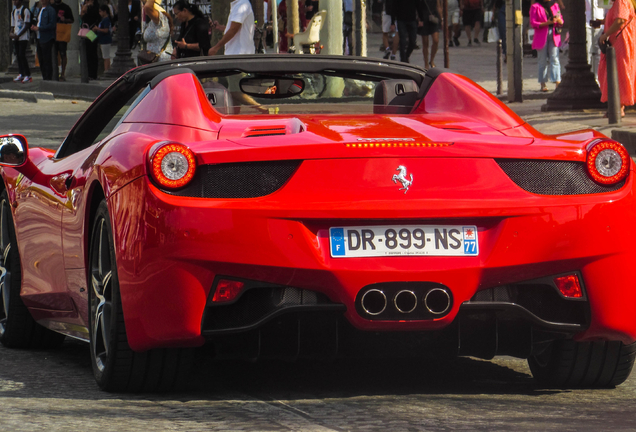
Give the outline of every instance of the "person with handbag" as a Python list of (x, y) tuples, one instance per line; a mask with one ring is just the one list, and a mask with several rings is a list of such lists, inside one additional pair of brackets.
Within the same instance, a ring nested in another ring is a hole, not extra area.
[(170, 44), (173, 25), (172, 19), (161, 6), (161, 0), (145, 0), (143, 8), (145, 16), (150, 20), (144, 31), (143, 38), (146, 44), (146, 49), (139, 52), (138, 57), (138, 65), (147, 64), (159, 61), (167, 61), (171, 59), (172, 49), (172, 45)]
[[(97, 39), (91, 40), (84, 37), (81, 42), (85, 44), (86, 50), (87, 65), (88, 75), (90, 79), (97, 79), (98, 65), (98, 44)], [(92, 28), (101, 22), (101, 17), (99, 13), (99, 8), (96, 3), (96, 0), (86, 0), (81, 10), (81, 17), (83, 25), (85, 25), (89, 28)]]
[[(421, 35), (422, 39), (424, 66), (432, 68), (436, 67), (434, 61), (435, 56), (437, 52), (439, 44), (439, 34), (441, 23), (442, 8), (440, 0), (421, 0), (425, 6), (425, 13), (427, 14), (424, 20), (420, 22), (418, 29), (418, 34)], [(429, 36), (431, 36), (432, 42), (430, 50), (430, 62), (429, 59)]]
[(184, 0), (178, 0), (173, 7), (173, 11), (178, 21), (181, 21), (180, 35), (181, 39), (176, 41), (177, 49), (173, 51), (172, 58), (186, 58), (204, 55), (210, 50), (209, 22), (197, 6)]
[(38, 46), (38, 56), (43, 80), (52, 80), (53, 74), (53, 66), (52, 51), (56, 36), (57, 17), (53, 8), (50, 4), (50, 0), (40, 0), (41, 8), (38, 18), (37, 25), (31, 27), (31, 30), (37, 32)]
[[(603, 34), (599, 37), (599, 45), (610, 44), (615, 50), (620, 95), (621, 115), (625, 116), (624, 107), (636, 104), (636, 0), (616, 0), (606, 14)], [(607, 62), (605, 53), (603, 51), (599, 65), (599, 80), (601, 91), (601, 101), (605, 103), (608, 99), (607, 80)]]
[(14, 8), (11, 15), (11, 27), (10, 38), (14, 41), (19, 73), (19, 75), (12, 81), (20, 83), (28, 83), (32, 82), (31, 74), (26, 54), (30, 37), (29, 33), (30, 19), (30, 10), (22, 4), (22, 0), (13, 0)]
[(563, 25), (563, 20), (558, 3), (554, 0), (540, 0), (532, 5), (530, 11), (530, 24), (535, 30), (532, 48), (538, 51), (538, 80), (541, 86), (541, 92), (549, 91), (545, 83), (549, 80), (559, 86), (561, 79), (561, 69), (559, 57), (559, 48), (561, 44), (561, 29)]
[[(55, 0), (52, 5), (56, 12), (57, 19), (56, 36), (53, 55), (54, 67), (53, 76), (55, 80), (66, 81), (65, 74), (67, 63), (67, 44), (70, 42), (72, 26), (74, 19), (73, 13), (70, 7), (61, 0)], [(61, 62), (61, 74), (58, 70), (58, 55)]]

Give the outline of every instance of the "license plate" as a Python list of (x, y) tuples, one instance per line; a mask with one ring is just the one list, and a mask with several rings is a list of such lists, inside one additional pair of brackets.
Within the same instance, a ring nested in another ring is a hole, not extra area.
[(475, 226), (443, 225), (406, 225), (400, 226), (333, 227), (329, 229), (331, 257), (340, 257), (415, 256), (478, 256), (477, 230)]

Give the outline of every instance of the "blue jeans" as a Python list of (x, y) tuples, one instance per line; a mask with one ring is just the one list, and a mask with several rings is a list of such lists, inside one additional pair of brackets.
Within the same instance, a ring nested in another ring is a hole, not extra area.
[(400, 61), (409, 63), (409, 59), (412, 52), (415, 49), (417, 41), (417, 35), (418, 21), (414, 20), (415, 21), (398, 21), (397, 26), (399, 37)]
[(559, 48), (555, 46), (553, 36), (553, 31), (551, 27), (548, 32), (546, 45), (540, 50), (538, 50), (538, 83), (554, 82), (561, 82), (561, 71), (559, 57)]
[(499, 37), (502, 41), (502, 54), (505, 55), (507, 54), (506, 35), (506, 17), (505, 8), (506, 8), (505, 4), (498, 10), (497, 21), (498, 29), (499, 33)]

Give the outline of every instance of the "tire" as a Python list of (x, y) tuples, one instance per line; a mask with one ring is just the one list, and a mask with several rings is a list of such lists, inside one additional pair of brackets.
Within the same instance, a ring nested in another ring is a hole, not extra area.
[(106, 202), (102, 201), (97, 209), (90, 241), (89, 258), (89, 306), (90, 316), (89, 325), (91, 362), (95, 380), (101, 389), (112, 392), (141, 392), (168, 391), (183, 384), (184, 378), (188, 371), (193, 357), (193, 349), (156, 349), (144, 352), (136, 352), (131, 349), (128, 343), (123, 311), (119, 288), (112, 230)]
[(20, 297), (21, 283), (21, 264), (16, 240), (14, 224), (7, 192), (5, 190), (0, 195), (0, 273), (4, 273), (0, 278), (0, 342), (7, 348), (52, 348), (60, 345), (64, 341), (65, 336), (47, 329), (35, 321)]
[(629, 376), (633, 366), (636, 355), (636, 344), (626, 345), (620, 342), (576, 342), (569, 340), (554, 341), (542, 352), (528, 359), (529, 368), (537, 382), (543, 386), (554, 388), (610, 388), (622, 384)]

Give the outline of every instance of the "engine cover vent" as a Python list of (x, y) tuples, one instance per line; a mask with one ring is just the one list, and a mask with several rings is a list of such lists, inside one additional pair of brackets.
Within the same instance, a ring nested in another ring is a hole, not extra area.
[(243, 135), (243, 137), (261, 137), (266, 136), (287, 135), (286, 126), (282, 126), (278, 126), (256, 127), (248, 128)]

